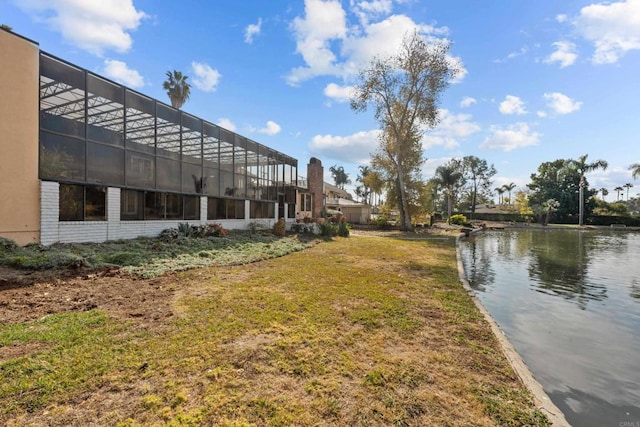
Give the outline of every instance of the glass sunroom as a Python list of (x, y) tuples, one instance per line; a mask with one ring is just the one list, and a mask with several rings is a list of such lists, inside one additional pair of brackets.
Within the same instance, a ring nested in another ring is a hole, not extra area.
[[(58, 222), (125, 222), (130, 230), (138, 222), (233, 220), (231, 228), (259, 219), (296, 218), (297, 160), (252, 140), (170, 106), (48, 54), (40, 52), (39, 112), (39, 178), (44, 182), (58, 183), (58, 208), (56, 213)], [(171, 226), (160, 224), (152, 230)]]

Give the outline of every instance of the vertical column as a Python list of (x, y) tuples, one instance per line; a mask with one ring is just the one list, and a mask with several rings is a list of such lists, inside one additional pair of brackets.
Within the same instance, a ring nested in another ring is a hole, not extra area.
[(115, 240), (120, 238), (120, 223), (121, 201), (121, 192), (120, 188), (109, 187), (107, 190), (107, 198), (106, 202), (107, 206), (107, 240)]
[(59, 183), (50, 181), (41, 181), (40, 186), (40, 242), (45, 245), (48, 245), (59, 241)]
[(202, 224), (206, 223), (208, 215), (208, 198), (205, 196), (201, 196), (200, 199), (200, 221)]
[(250, 221), (251, 223), (250, 212), (250, 200), (246, 199), (244, 201), (245, 206), (244, 207), (244, 220), (245, 224), (248, 224)]

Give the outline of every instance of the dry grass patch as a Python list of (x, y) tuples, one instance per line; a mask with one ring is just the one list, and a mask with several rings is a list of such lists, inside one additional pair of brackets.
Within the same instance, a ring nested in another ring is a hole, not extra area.
[[(429, 240), (415, 236), (408, 240), (401, 235), (365, 237), (357, 235), (323, 243), (299, 253), (244, 266), (216, 267), (177, 274), (174, 305), (180, 314), (130, 341), (121, 366), (107, 366), (95, 376), (47, 398), (43, 406), (0, 406), (0, 420), (18, 425), (50, 423), (64, 411), (67, 425), (83, 425), (89, 419), (103, 425), (135, 426), (142, 425), (298, 426), (325, 425), (350, 426), (546, 425), (546, 418), (535, 409), (528, 394), (510, 369), (486, 323), (458, 281), (453, 240)], [(74, 418), (67, 412), (72, 402), (88, 415)], [(109, 397), (108, 404), (96, 411), (97, 397)], [(129, 323), (118, 321), (119, 338)], [(106, 345), (123, 346), (120, 341)]]

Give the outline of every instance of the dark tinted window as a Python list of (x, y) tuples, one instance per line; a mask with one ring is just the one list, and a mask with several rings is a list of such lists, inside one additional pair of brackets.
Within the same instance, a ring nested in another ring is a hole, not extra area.
[(85, 181), (85, 143), (81, 140), (73, 138), (56, 135), (45, 132), (40, 132), (40, 157), (39, 170), (41, 179), (69, 180), (76, 181)]
[(124, 185), (124, 150), (114, 147), (87, 142), (87, 181), (111, 185)]
[(181, 189), (181, 165), (179, 161), (171, 160), (159, 157), (156, 160), (157, 189), (180, 191)]
[(144, 219), (144, 192), (133, 190), (121, 190), (121, 220), (140, 220)]

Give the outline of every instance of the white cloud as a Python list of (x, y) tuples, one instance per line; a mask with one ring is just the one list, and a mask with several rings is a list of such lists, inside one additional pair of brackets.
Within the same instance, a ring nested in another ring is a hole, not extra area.
[(472, 105), (477, 103), (477, 100), (471, 97), (464, 97), (461, 101), (460, 103), (460, 107), (463, 108), (467, 108), (471, 106)]
[(446, 148), (454, 148), (460, 145), (460, 140), (480, 131), (481, 129), (477, 123), (471, 121), (471, 115), (465, 114), (454, 114), (445, 109), (440, 109), (439, 112), (440, 121), (437, 127), (432, 130), (426, 132), (422, 139), (423, 147), (427, 149), (434, 146), (443, 146)]
[(82, 49), (100, 56), (107, 50), (112, 50), (123, 53), (129, 51), (132, 45), (132, 40), (130, 32), (135, 30), (143, 19), (148, 17), (144, 12), (136, 10), (132, 0), (108, 0), (92, 1), (70, 0), (23, 0), (15, 3), (37, 21), (45, 23), (61, 34), (65, 40)]
[(384, 15), (391, 13), (392, 9), (392, 0), (383, 0), (359, 1), (351, 0), (352, 10), (358, 17), (362, 25), (366, 26), (370, 20), (378, 17)]
[(197, 88), (206, 92), (214, 92), (216, 89), (220, 79), (223, 76), (216, 69), (212, 69), (208, 64), (192, 61), (191, 66), (195, 76), (193, 82), (193, 83)]
[(560, 63), (560, 67), (563, 68), (574, 64), (578, 56), (575, 52), (576, 47), (574, 43), (566, 41), (559, 41), (552, 44), (556, 50), (551, 54), (543, 61), (546, 63), (552, 63), (556, 62)]
[(314, 136), (309, 144), (309, 149), (312, 154), (327, 157), (345, 162), (360, 164), (367, 164), (370, 160), (370, 153), (375, 152), (378, 144), (379, 129), (378, 130), (363, 131), (347, 136), (319, 135)]
[(503, 128), (498, 126), (491, 126), (490, 131), (491, 133), (480, 146), (481, 148), (492, 149), (498, 149), (507, 152), (517, 148), (520, 148), (528, 146), (537, 145), (539, 141), (540, 134), (536, 132), (532, 132), (528, 125), (528, 124), (520, 122)]
[(601, 64), (616, 63), (627, 51), (640, 49), (640, 0), (624, 0), (611, 3), (592, 4), (581, 9), (580, 13), (573, 23), (580, 35), (594, 44), (595, 48), (592, 60), (595, 64)]
[(508, 54), (507, 55), (506, 57), (493, 60), (494, 63), (505, 63), (520, 56), (522, 56), (529, 52), (529, 47), (527, 46), (523, 46), (517, 51), (512, 52)]
[(562, 23), (566, 22), (568, 18), (566, 14), (558, 14), (555, 19), (558, 23)]
[(261, 32), (262, 18), (259, 18), (257, 23), (248, 25), (245, 29), (245, 37), (244, 39), (245, 43), (252, 44), (254, 37), (260, 34)]
[(305, 0), (305, 18), (296, 17), (291, 25), (296, 41), (296, 52), (301, 54), (307, 66), (293, 69), (288, 77), (288, 82), (293, 85), (318, 75), (329, 74), (334, 74), (336, 57), (331, 49), (330, 44), (332, 40), (344, 38), (347, 33), (346, 14), (339, 1), (335, 0), (324, 1), (320, 0)]
[(581, 108), (582, 102), (578, 102), (573, 100), (569, 97), (561, 93), (557, 92), (551, 93), (544, 93), (544, 99), (548, 100), (547, 106), (552, 109), (555, 113), (560, 114), (568, 114), (576, 111)]
[(276, 122), (272, 121), (268, 121), (265, 128), (259, 129), (258, 132), (263, 133), (269, 135), (274, 135), (278, 134), (281, 130), (281, 126), (276, 123)]
[(349, 101), (352, 95), (354, 88), (353, 86), (341, 86), (334, 83), (330, 83), (325, 87), (324, 91), (324, 95), (338, 102), (344, 103)]
[(537, 111), (537, 113), (536, 113), (539, 118), (543, 118), (547, 117), (547, 113), (544, 111)]
[(524, 106), (524, 103), (519, 97), (511, 95), (507, 95), (504, 101), (499, 104), (499, 110), (502, 114), (509, 115), (515, 114), (518, 115), (523, 115), (527, 113), (527, 112)]
[(230, 119), (226, 118), (219, 118), (217, 123), (216, 124), (230, 131), (235, 132), (237, 128), (236, 127), (236, 126)]
[(434, 39), (434, 35), (444, 35), (449, 31), (444, 27), (439, 28), (427, 25), (421, 25), (414, 22), (411, 18), (404, 15), (393, 15), (382, 21), (368, 25), (364, 30), (364, 34), (354, 35), (344, 39), (341, 52), (346, 59), (343, 65), (345, 75), (355, 75), (359, 69), (366, 65), (375, 57), (386, 57), (398, 51), (406, 34), (417, 31), (424, 35), (428, 39)]
[[(386, 1), (350, 2), (353, 8), (360, 11), (368, 10), (366, 22), (361, 28), (357, 26), (348, 27), (347, 15), (340, 2), (333, 0), (305, 0), (305, 15), (294, 19), (290, 27), (296, 42), (296, 50), (302, 57), (304, 65), (291, 70), (286, 78), (288, 83), (294, 86), (317, 76), (334, 76), (347, 79), (354, 76), (375, 57), (384, 57), (396, 52), (400, 46), (405, 35), (413, 31), (418, 31), (426, 38), (433, 41), (448, 33), (448, 28), (419, 24), (404, 15), (392, 15), (378, 22), (368, 23), (369, 19), (388, 12)], [(461, 69), (454, 83), (463, 79), (467, 72), (460, 59), (451, 55), (447, 60)]]
[(443, 166), (449, 162), (453, 157), (445, 157), (443, 158), (430, 158), (425, 161), (422, 168), (422, 172), (425, 177), (431, 177), (435, 176), (436, 169), (441, 166)]
[(116, 60), (105, 60), (104, 63), (103, 73), (108, 77), (127, 86), (134, 88), (139, 88), (144, 86), (144, 79), (136, 70), (130, 69), (127, 66), (124, 62)]

